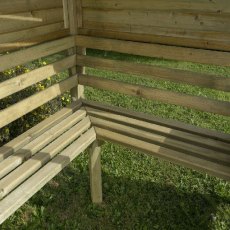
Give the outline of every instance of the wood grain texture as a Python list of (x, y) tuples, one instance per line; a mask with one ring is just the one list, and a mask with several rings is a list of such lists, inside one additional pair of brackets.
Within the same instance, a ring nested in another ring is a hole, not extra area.
[(108, 39), (84, 36), (76, 35), (76, 41), (79, 46), (95, 49), (111, 51), (136, 55), (169, 59), (181, 61), (188, 61), (198, 63), (207, 64), (211, 64), (223, 66), (230, 66), (230, 53), (226, 52), (206, 50), (181, 47), (170, 46), (155, 44), (137, 42), (117, 40), (115, 39)]
[(30, 61), (56, 53), (65, 50), (74, 46), (75, 44), (74, 37), (69, 36), (69, 37), (64, 38), (56, 40), (39, 45), (22, 50), (17, 51), (12, 53), (0, 56), (0, 72), (18, 65), (24, 64)]
[(0, 147), (0, 162), (1, 162), (8, 157), (17, 151), (22, 148), (27, 144), (48, 130), (52, 127), (59, 123), (64, 119), (71, 115), (74, 112), (81, 107), (82, 104), (80, 100), (76, 102), (72, 103), (68, 106), (67, 107), (62, 109), (53, 115), (52, 115), (40, 123), (17, 137), (6, 144), (4, 146)]
[(35, 155), (25, 162), (25, 163), (18, 167), (12, 172), (0, 180), (0, 200), (8, 194), (34, 173), (52, 159), (60, 152), (80, 136), (83, 132), (87, 131), (90, 127), (90, 122), (89, 118), (85, 118), (77, 124), (72, 127), (55, 140), (49, 144)]
[(43, 167), (31, 177), (4, 199), (0, 203), (0, 224), (16, 211), (20, 207), (38, 191), (49, 181), (55, 176), (73, 160), (91, 144), (96, 138), (96, 134), (93, 128), (91, 128), (68, 147)]
[(89, 158), (89, 164), (90, 180), (91, 196), (92, 202), (98, 204), (102, 202), (102, 187), (101, 168), (101, 148), (97, 140), (92, 145), (90, 149)]
[(229, 1), (227, 0), (210, 1), (208, 0), (198, 0), (194, 1), (188, 0), (163, 0), (165, 1), (159, 0), (146, 0), (142, 1), (136, 0), (125, 0), (127, 1), (119, 0), (82, 0), (82, 3), (83, 7), (87, 8), (104, 9), (114, 9), (119, 10), (123, 9), (130, 10), (147, 10), (151, 9), (162, 10), (177, 10), (179, 9), (183, 11), (187, 11), (189, 10), (196, 11), (215, 12), (230, 13), (230, 8)]
[(162, 90), (139, 85), (130, 84), (119, 81), (111, 80), (93, 76), (86, 76), (84, 75), (79, 77), (79, 83), (83, 85), (119, 93), (126, 94), (131, 96), (140, 97), (152, 100), (156, 100), (165, 103), (183, 106), (186, 107), (203, 111), (228, 116), (230, 115), (230, 103), (226, 101), (219, 101), (197, 96), (190, 96), (192, 95), (178, 93), (166, 90)]
[(76, 76), (73, 76), (44, 90), (29, 97), (5, 109), (0, 111), (0, 117), (2, 118), (0, 121), (0, 127), (2, 127), (8, 124), (26, 114), (32, 111), (42, 105), (58, 96), (74, 87), (77, 83), (77, 79)]
[(58, 8), (62, 7), (62, 0), (54, 0), (50, 1), (44, 0), (15, 0), (5, 1), (1, 0), (0, 3), (0, 15), (5, 14), (10, 14), (14, 13), (31, 11), (43, 9), (47, 9)]
[(137, 150), (151, 155), (159, 158), (167, 160), (176, 164), (182, 165), (192, 169), (207, 173), (214, 176), (224, 179), (228, 181), (230, 180), (230, 168), (224, 165), (211, 161), (207, 159), (201, 158), (181, 152), (170, 149), (151, 143), (135, 138), (131, 137), (112, 131), (96, 127), (97, 138), (126, 146), (132, 149), (137, 149)]
[(195, 85), (201, 87), (211, 88), (213, 89), (222, 90), (228, 92), (230, 91), (230, 78), (219, 77), (214, 75), (191, 72), (191, 71), (180, 70), (150, 65), (136, 63), (124, 61), (113, 60), (95, 57), (77, 55), (77, 61), (78, 65), (86, 66), (93, 68), (97, 68), (105, 70), (122, 72), (123, 73), (134, 74), (138, 76), (143, 76), (153, 80), (157, 79), (174, 81), (175, 82), (188, 84)]
[(4, 15), (0, 15), (0, 34), (3, 33), (7, 33), (26, 29), (44, 25), (60, 22), (63, 22), (63, 9), (61, 8), (57, 8), (55, 9), (32, 11), (21, 13)]
[(75, 65), (76, 63), (76, 54), (71, 56), (63, 59), (59, 61), (49, 65), (39, 68), (27, 73), (23, 74), (0, 83), (0, 99), (4, 98), (28, 87), (47, 78), (59, 73), (64, 70), (69, 68)]
[[(82, 102), (85, 107), (85, 108), (89, 107), (93, 109), (99, 110), (102, 112), (109, 112), (117, 115), (121, 115), (126, 117), (129, 118), (137, 119), (140, 121), (144, 121), (149, 123), (150, 124), (154, 124), (158, 125), (172, 129), (196, 135), (197, 136), (208, 138), (214, 140), (222, 141), (222, 142), (230, 144), (230, 134), (228, 134), (205, 128), (201, 128), (194, 125), (187, 124), (179, 121), (170, 119), (166, 119), (141, 112), (139, 112), (132, 110), (120, 107), (110, 105), (106, 103), (102, 103), (95, 101), (83, 100)], [(87, 111), (90, 112), (92, 111)]]

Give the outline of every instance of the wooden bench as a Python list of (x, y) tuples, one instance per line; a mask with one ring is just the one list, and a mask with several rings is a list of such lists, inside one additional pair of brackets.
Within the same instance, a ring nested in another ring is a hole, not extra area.
[[(223, 43), (216, 43), (212, 51), (212, 43), (208, 43), (208, 50), (202, 42), (195, 47), (171, 43), (160, 44), (145, 40), (141, 41), (141, 35), (125, 33), (98, 33), (83, 28), (77, 29), (77, 22), (75, 1), (69, 0), (67, 9), (65, 12), (66, 24), (70, 29), (68, 36), (58, 39), (54, 38), (49, 42), (43, 38), (41, 44), (0, 56), (0, 72), (18, 65), (22, 65), (38, 59), (64, 51), (69, 54), (62, 59), (7, 80), (0, 83), (0, 100), (5, 98), (45, 79), (66, 70), (69, 70), (69, 77), (51, 86), (0, 111), (0, 129), (28, 113), (68, 91), (72, 97), (72, 104), (56, 113), (0, 148), (0, 224), (12, 214), (32, 196), (82, 152), (91, 146), (90, 157), (90, 174), (91, 194), (93, 202), (98, 203), (102, 201), (101, 169), (100, 160), (100, 141), (111, 141), (169, 161), (190, 168), (230, 181), (230, 135), (224, 133), (197, 127), (172, 120), (168, 120), (141, 113), (96, 102), (82, 99), (82, 92), (83, 86), (87, 86), (133, 96), (186, 107), (193, 109), (225, 116), (230, 116), (230, 101), (217, 100), (133, 84), (85, 74), (84, 67), (88, 67), (143, 76), (151, 80), (169, 80), (175, 83), (202, 87), (226, 92), (230, 92), (230, 78), (221, 77), (213, 75), (192, 72), (118, 60), (113, 60), (85, 55), (85, 48), (158, 58), (187, 61), (205, 64), (213, 64), (223, 66), (230, 66), (230, 55), (227, 42)], [(13, 39), (13, 35), (6, 34), (4, 40), (9, 36)], [(30, 45), (39, 43), (35, 42)], [(7, 50), (3, 47), (3, 51)], [(216, 47), (220, 47), (219, 51)]]

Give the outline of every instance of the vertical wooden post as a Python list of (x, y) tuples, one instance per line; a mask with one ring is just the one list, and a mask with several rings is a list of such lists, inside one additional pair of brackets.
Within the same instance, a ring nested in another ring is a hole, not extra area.
[(101, 148), (97, 140), (92, 145), (91, 149), (90, 150), (89, 170), (90, 172), (90, 182), (91, 194), (92, 202), (95, 203), (101, 203), (102, 201), (102, 188), (101, 169)]
[[(65, 0), (67, 1), (69, 25), (70, 31), (70, 35), (74, 35), (73, 36), (78, 34), (78, 27), (82, 26), (82, 9), (81, 0)], [(77, 101), (80, 98), (84, 97), (84, 88), (82, 85), (78, 85), (72, 89), (71, 90), (71, 96), (73, 101)], [(86, 54), (86, 49), (81, 47), (77, 47), (77, 45), (76, 43), (76, 47), (72, 48), (73, 49), (68, 50), (69, 55), (77, 54), (84, 55)], [(75, 66), (69, 70), (70, 75), (83, 74), (85, 71), (85, 67), (77, 66)]]

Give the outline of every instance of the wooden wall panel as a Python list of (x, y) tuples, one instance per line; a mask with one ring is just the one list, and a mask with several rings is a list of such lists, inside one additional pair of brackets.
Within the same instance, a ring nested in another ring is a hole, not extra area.
[(69, 34), (69, 29), (64, 26), (63, 4), (63, 0), (54, 0), (50, 1), (44, 0), (16, 0), (6, 1), (0, 0), (0, 52), (10, 51), (11, 50), (33, 45), (43, 42), (63, 37)]
[[(113, 31), (116, 38), (128, 40), (133, 36), (135, 41), (140, 41), (149, 42), (145, 36), (154, 36), (152, 42), (164, 44), (187, 46), (201, 48), (230, 51), (230, 4), (229, 0), (220, 0), (216, 1), (204, 0), (167, 0), (163, 1), (157, 0), (128, 0), (124, 1), (120, 0), (82, 0), (82, 7), (83, 21), (80, 34), (97, 36), (113, 38), (111, 34)], [(129, 39), (127, 37), (127, 32), (129, 35)], [(177, 40), (178, 37), (181, 41)]]

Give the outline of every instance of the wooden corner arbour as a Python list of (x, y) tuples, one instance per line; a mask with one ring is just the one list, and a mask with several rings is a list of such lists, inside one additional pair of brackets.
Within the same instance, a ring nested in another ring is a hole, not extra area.
[(0, 71), (3, 72), (19, 65), (24, 65), (36, 60), (62, 52), (64, 55), (50, 63), (0, 82), (0, 101), (50, 77), (65, 71), (69, 73), (67, 78), (56, 82), (47, 88), (0, 110), (0, 129), (66, 92), (71, 92), (72, 103), (6, 144), (0, 147), (0, 224), (4, 221), (82, 152), (90, 147), (90, 180), (92, 201), (99, 204), (102, 200), (101, 165), (100, 161), (101, 143), (105, 141), (114, 142), (169, 161), (181, 165), (230, 181), (230, 134), (197, 127), (177, 121), (169, 120), (109, 105), (83, 99), (83, 90), (85, 86), (175, 105), (228, 117), (230, 113), (230, 102), (220, 98), (220, 100), (134, 84), (86, 74), (83, 68), (87, 67), (137, 75), (150, 80), (161, 80), (216, 90), (226, 93), (230, 93), (230, 78), (208, 74), (119, 60), (91, 56), (86, 54), (86, 48), (127, 54), (221, 66), (230, 66), (230, 4), (225, 0), (216, 2), (200, 1), (167, 0), (163, 1), (111, 0), (62, 0), (49, 1), (41, 0), (14, 0), (0, 3)]

